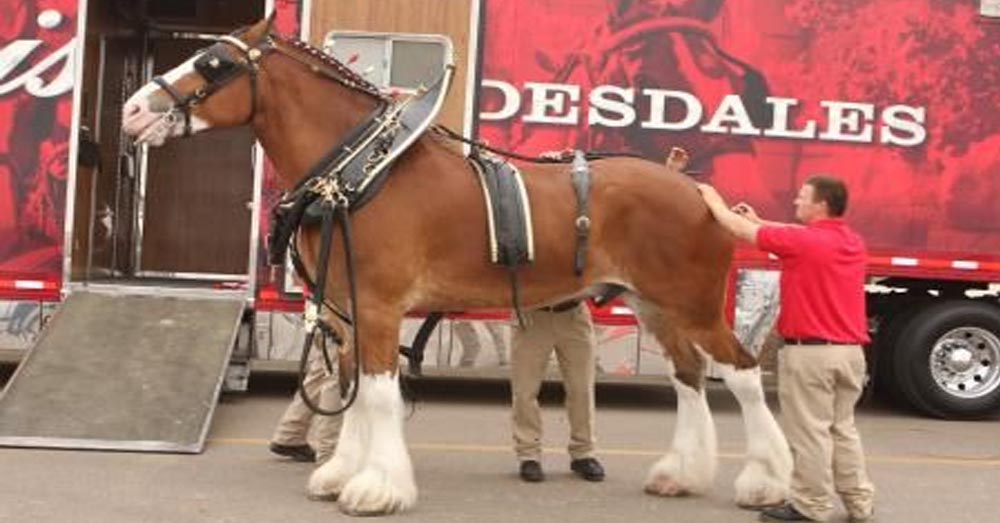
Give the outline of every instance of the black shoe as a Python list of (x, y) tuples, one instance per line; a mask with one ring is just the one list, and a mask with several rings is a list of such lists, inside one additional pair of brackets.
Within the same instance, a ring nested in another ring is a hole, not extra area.
[(599, 462), (593, 458), (583, 458), (581, 459), (572, 460), (571, 465), (571, 470), (587, 481), (598, 482), (603, 481), (605, 475), (605, 471)]
[(276, 443), (271, 443), (269, 448), (272, 453), (286, 457), (298, 462), (315, 462), (316, 458), (314, 450), (308, 444), (298, 445), (284, 445)]
[(522, 480), (526, 482), (542, 482), (544, 479), (544, 474), (540, 462), (533, 460), (525, 460), (520, 463), (519, 474)]
[(759, 519), (762, 521), (815, 521), (800, 512), (790, 503), (779, 506), (765, 509), (761, 511)]

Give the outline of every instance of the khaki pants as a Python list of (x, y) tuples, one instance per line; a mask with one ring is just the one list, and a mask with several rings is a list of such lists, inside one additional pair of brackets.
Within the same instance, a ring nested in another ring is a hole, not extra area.
[(861, 517), (873, 512), (874, 488), (867, 474), (864, 453), (854, 418), (855, 405), (861, 396), (865, 369), (864, 353), (859, 345), (789, 345), (780, 351), (778, 364), (779, 396), (784, 428), (794, 459), (790, 501), (801, 513), (815, 520), (826, 521), (834, 510), (830, 490), (836, 490), (850, 515)]
[(565, 401), (570, 427), (569, 453), (572, 459), (592, 458), (595, 444), (594, 428), (595, 339), (589, 311), (586, 306), (581, 305), (564, 312), (532, 311), (524, 313), (525, 329), (514, 326), (512, 337), (511, 371), (513, 436), (518, 460), (539, 460), (541, 452), (542, 423), (538, 395), (554, 348), (564, 383)]
[[(463, 367), (473, 367), (481, 350), (481, 344), (473, 324), (469, 321), (455, 321), (452, 326), (454, 335), (459, 339), (462, 349), (459, 365)], [(502, 326), (494, 322), (486, 321), (482, 323), (492, 341), (498, 365), (507, 366), (506, 344), (503, 337)]]
[[(283, 445), (300, 445), (310, 443), (316, 452), (317, 463), (322, 463), (332, 456), (336, 446), (342, 421), (342, 416), (327, 416), (315, 414), (305, 403), (297, 390), (278, 423), (271, 441)], [(319, 345), (313, 345), (302, 386), (307, 396), (322, 409), (329, 410), (340, 408), (341, 401), (336, 373), (337, 369), (336, 351), (331, 348), (330, 355), (333, 365), (334, 373), (328, 373)]]

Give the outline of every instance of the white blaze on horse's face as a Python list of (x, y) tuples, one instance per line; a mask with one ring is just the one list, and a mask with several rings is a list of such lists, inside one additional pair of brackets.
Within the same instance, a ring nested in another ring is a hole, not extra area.
[[(185, 122), (182, 108), (176, 107), (173, 100), (163, 88), (150, 81), (129, 98), (123, 107), (122, 126), (124, 131), (135, 139), (137, 143), (158, 146), (162, 145), (168, 138), (184, 135)], [(190, 75), (198, 75), (193, 65), (202, 53), (198, 54), (161, 76), (169, 85), (176, 85), (178, 81)], [(191, 130), (192, 134), (207, 130), (210, 126), (206, 121), (191, 114)], [(181, 91), (183, 96), (188, 92)]]

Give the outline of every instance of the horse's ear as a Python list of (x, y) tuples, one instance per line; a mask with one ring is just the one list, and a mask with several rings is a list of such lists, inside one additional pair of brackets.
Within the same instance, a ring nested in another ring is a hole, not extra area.
[(266, 19), (265, 30), (265, 34), (271, 34), (276, 18), (277, 11), (273, 8), (271, 12)]

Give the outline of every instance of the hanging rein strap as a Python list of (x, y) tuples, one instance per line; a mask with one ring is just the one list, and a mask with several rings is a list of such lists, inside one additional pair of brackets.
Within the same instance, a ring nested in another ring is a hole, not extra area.
[[(339, 376), (342, 396), (350, 395), (344, 405), (337, 409), (328, 410), (320, 407), (308, 395), (300, 384), (298, 392), (304, 403), (314, 412), (321, 415), (331, 416), (341, 414), (352, 406), (357, 397), (361, 365), (360, 361), (359, 324), (357, 310), (357, 289), (353, 253), (351, 246), (351, 231), (347, 199), (331, 179), (329, 184), (323, 188), (323, 214), (321, 231), (322, 237), (315, 286), (305, 307), (304, 328), (306, 333), (300, 361), (300, 379), (304, 379), (313, 343), (317, 333), (324, 337), (322, 349), (328, 372), (333, 372), (325, 341), (331, 338), (339, 346), (344, 342), (322, 318), (319, 311), (323, 305), (327, 278), (334, 223), (338, 218), (341, 226), (350, 297), (353, 336), (352, 341), (354, 360), (354, 372), (349, 385)], [(344, 389), (349, 386), (349, 391)]]

